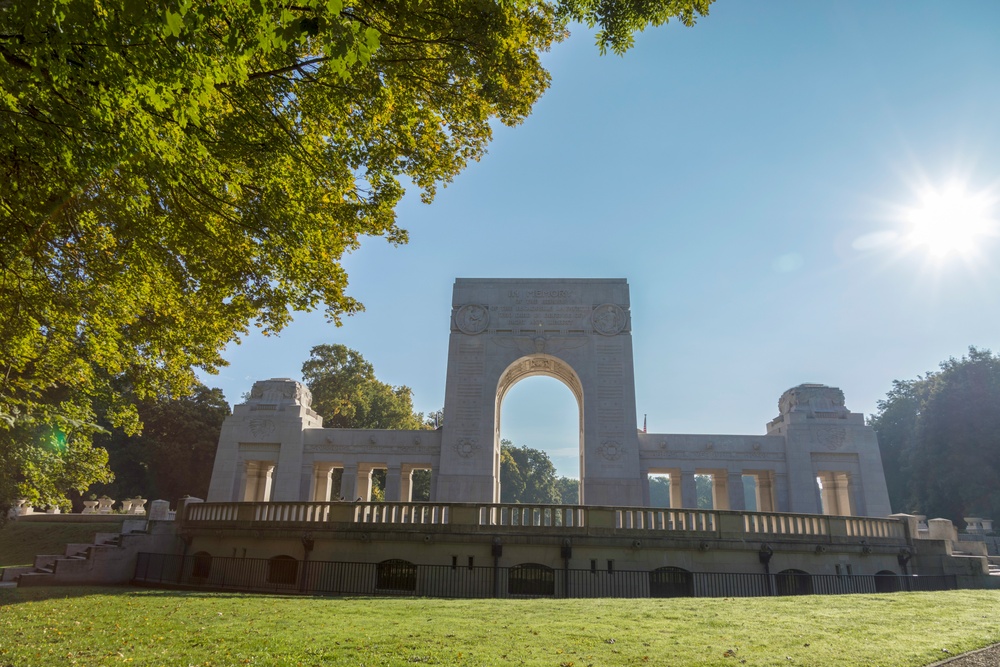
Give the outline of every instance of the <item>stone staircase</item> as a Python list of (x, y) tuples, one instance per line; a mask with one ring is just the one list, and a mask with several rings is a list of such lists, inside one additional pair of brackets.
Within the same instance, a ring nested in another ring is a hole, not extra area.
[(950, 551), (950, 556), (959, 561), (968, 561), (975, 560), (980, 562), (976, 565), (969, 564), (969, 572), (979, 571), (984, 563), (987, 567), (989, 576), (1000, 577), (1000, 556), (984, 555), (986, 549), (975, 549), (981, 553), (977, 553), (961, 548), (969, 546), (970, 542), (953, 542)]
[(11, 583), (18, 586), (37, 586), (57, 583), (57, 572), (61, 570), (73, 569), (76, 563), (89, 560), (97, 548), (120, 547), (123, 539), (123, 533), (96, 533), (92, 543), (71, 543), (66, 545), (63, 554), (45, 554), (36, 556), (32, 566), (0, 568), (0, 582)]
[(141, 551), (172, 552), (177, 545), (171, 522), (159, 522), (161, 526), (151, 529), (145, 520), (132, 520), (123, 522), (122, 533), (97, 533), (92, 543), (67, 543), (63, 554), (46, 554), (36, 556), (32, 566), (0, 568), (0, 586), (25, 586), (125, 584), (133, 577), (136, 554)]

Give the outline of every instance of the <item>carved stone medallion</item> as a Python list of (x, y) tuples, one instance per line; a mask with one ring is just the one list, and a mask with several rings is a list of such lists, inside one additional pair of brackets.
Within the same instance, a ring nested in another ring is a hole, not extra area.
[(479, 447), (475, 439), (471, 438), (461, 438), (454, 446), (456, 453), (463, 458), (468, 458), (474, 455), (478, 451)]
[(597, 449), (598, 453), (605, 459), (611, 461), (619, 460), (624, 452), (624, 448), (617, 442), (612, 440), (606, 440)]
[(847, 432), (842, 426), (828, 425), (814, 426), (814, 433), (817, 441), (828, 450), (833, 451), (837, 450), (843, 447), (846, 441)]
[(610, 336), (619, 334), (625, 328), (627, 318), (624, 310), (619, 306), (615, 304), (603, 304), (594, 309), (592, 316), (592, 323), (595, 331), (601, 335)]
[(466, 334), (473, 335), (481, 333), (487, 328), (489, 321), (489, 310), (484, 306), (476, 304), (470, 304), (462, 307), (458, 310), (455, 318), (456, 324), (460, 331)]
[(253, 436), (260, 438), (267, 437), (274, 433), (276, 427), (273, 421), (269, 419), (251, 419), (249, 422), (249, 429)]

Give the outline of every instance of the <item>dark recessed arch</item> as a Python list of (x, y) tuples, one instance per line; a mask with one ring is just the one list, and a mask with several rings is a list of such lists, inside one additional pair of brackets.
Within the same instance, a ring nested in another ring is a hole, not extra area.
[(202, 579), (209, 577), (211, 572), (213, 558), (210, 553), (203, 551), (198, 551), (192, 557), (192, 577)]
[(776, 591), (776, 595), (809, 595), (813, 593), (812, 580), (810, 574), (804, 571), (796, 569), (786, 569), (775, 575)]
[(650, 572), (650, 597), (688, 597), (693, 596), (693, 578), (691, 572), (678, 567), (664, 566)]
[(535, 597), (548, 596), (555, 596), (555, 571), (550, 567), (536, 563), (525, 563), (511, 567), (508, 571), (508, 594), (516, 596), (531, 596)]
[(881, 570), (874, 575), (876, 592), (882, 593), (897, 592), (901, 590), (899, 578), (897, 574), (890, 570)]
[(295, 585), (297, 581), (299, 561), (293, 557), (286, 555), (280, 555), (271, 558), (268, 562), (268, 566), (267, 583), (279, 585)]
[(376, 573), (376, 589), (382, 592), (392, 591), (397, 592), (416, 592), (417, 569), (415, 564), (402, 559), (390, 559), (378, 563)]

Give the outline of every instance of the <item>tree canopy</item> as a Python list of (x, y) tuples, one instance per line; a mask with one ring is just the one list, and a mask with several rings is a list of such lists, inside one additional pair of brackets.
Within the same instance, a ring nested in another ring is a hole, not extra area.
[(140, 426), (134, 402), (192, 392), (197, 368), (213, 372), (225, 363), (221, 351), (253, 326), (275, 333), (297, 311), (323, 307), (333, 321), (362, 308), (346, 291), (347, 276), (339, 261), (367, 235), (403, 244), (407, 233), (396, 224), (394, 209), (410, 183), (430, 202), (437, 188), (485, 153), (494, 121), (514, 126), (525, 118), (550, 81), (538, 56), (565, 35), (571, 20), (596, 27), (600, 49), (621, 53), (630, 46), (633, 32), (675, 17), (689, 26), (712, 0), (348, 0), (223, 0), (216, 2), (130, 0), (5, 2), (0, 17), (0, 350), (0, 441), (0, 458), (21, 457), (13, 430), (52, 430), (83, 451), (94, 428), (96, 402), (110, 423), (136, 433)]
[(1000, 517), (1000, 423), (1000, 358), (989, 351), (971, 347), (967, 356), (942, 362), (939, 370), (909, 381), (894, 381), (892, 388), (868, 422), (877, 432), (892, 508), (897, 511), (925, 514), (931, 518), (942, 517), (958, 522), (965, 516)]
[(359, 353), (341, 344), (324, 344), (312, 348), (309, 359), (302, 365), (302, 375), (312, 394), (314, 410), (324, 418), (324, 426), (330, 428), (387, 429), (399, 430), (428, 428), (422, 414), (413, 412), (411, 388), (404, 386), (395, 387), (376, 379), (372, 365)]
[(501, 439), (501, 503), (577, 504), (579, 500), (579, 480), (565, 477), (557, 477), (555, 468), (547, 454), (543, 451), (525, 446), (515, 446), (509, 439)]
[(93, 485), (89, 490), (91, 494), (104, 494), (119, 499), (139, 496), (174, 501), (184, 495), (205, 498), (208, 491), (216, 451), (223, 421), (232, 412), (220, 389), (198, 385), (190, 396), (142, 401), (137, 407), (144, 426), (142, 434), (131, 435), (109, 426), (108, 433), (95, 436), (95, 445), (108, 451), (108, 465), (114, 474), (113, 482)]
[[(192, 2), (42, 0), (6, 4), (0, 19), (0, 126), (0, 241), (0, 409), (6, 420), (53, 405), (54, 414), (79, 414), (76, 392), (114, 395), (108, 379), (126, 374), (138, 398), (192, 388), (194, 368), (217, 369), (223, 347), (254, 324), (269, 332), (281, 329), (294, 312), (324, 305), (333, 320), (362, 307), (344, 292), (348, 279), (338, 261), (366, 235), (406, 242), (393, 213), (407, 181), (421, 190), (426, 200), (487, 148), (493, 119), (512, 126), (522, 121), (550, 82), (538, 55), (564, 36), (569, 19), (598, 26), (601, 47), (623, 52), (633, 31), (676, 15), (687, 24), (706, 11), (710, 0), (528, 1), (395, 0), (391, 2), (338, 0)], [(120, 400), (111, 413), (122, 419), (134, 413)]]

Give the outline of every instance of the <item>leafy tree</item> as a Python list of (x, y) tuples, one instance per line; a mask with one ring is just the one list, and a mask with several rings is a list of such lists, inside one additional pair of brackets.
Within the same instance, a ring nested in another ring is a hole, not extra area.
[(303, 377), (313, 396), (313, 409), (324, 418), (324, 426), (332, 428), (384, 429), (402, 430), (426, 428), (422, 414), (412, 412), (412, 390), (405, 386), (394, 387), (376, 379), (372, 365), (363, 358), (361, 354), (341, 344), (315, 346), (311, 351), (310, 357), (302, 366)]
[(650, 507), (670, 507), (670, 478), (665, 475), (653, 475), (648, 478), (650, 494)]
[(895, 381), (886, 399), (878, 403), (878, 412), (868, 421), (878, 435), (892, 505), (896, 510), (917, 512), (933, 517), (945, 517), (957, 522), (964, 516), (1000, 516), (1000, 489), (995, 482), (1000, 476), (1000, 358), (989, 351), (970, 347), (968, 354), (960, 359), (951, 358), (940, 364), (940, 370), (906, 382)]
[(432, 471), (424, 469), (413, 470), (411, 481), (411, 497), (413, 501), (429, 501), (432, 477)]
[[(376, 379), (373, 367), (360, 353), (341, 344), (325, 344), (314, 347), (302, 368), (303, 377), (313, 396), (312, 408), (324, 418), (324, 426), (334, 428), (378, 429), (401, 430), (430, 428), (422, 414), (413, 412), (411, 388), (404, 386), (394, 387)], [(413, 481), (413, 496), (415, 500), (429, 500), (430, 476), (426, 471), (415, 471)], [(383, 501), (386, 481), (386, 470), (375, 469), (372, 476), (372, 501)], [(339, 478), (332, 480), (334, 497), (339, 497), (340, 482)]]
[[(487, 149), (493, 121), (515, 126), (525, 118), (550, 81), (538, 55), (564, 36), (572, 19), (598, 28), (599, 47), (621, 53), (630, 46), (632, 33), (675, 16), (689, 26), (712, 0), (481, 0), (456, 4), (447, 0), (229, 0), (218, 2), (127, 0), (6, 2), (0, 15), (0, 328), (0, 428), (60, 431), (82, 452), (95, 422), (95, 401), (106, 407), (101, 418), (134, 434), (140, 424), (132, 401), (191, 392), (198, 367), (213, 373), (223, 364), (222, 349), (254, 325), (273, 333), (288, 323), (294, 311), (323, 307), (333, 321), (362, 307), (345, 292), (348, 278), (339, 260), (365, 236), (382, 236), (394, 244), (407, 241), (393, 214), (408, 181), (426, 200)], [(5, 460), (27, 460), (21, 436), (9, 431), (0, 450)]]
[(70, 491), (84, 492), (93, 481), (110, 481), (113, 477), (107, 466), (108, 454), (102, 449), (92, 447), (89, 430), (67, 428), (63, 429), (43, 423), (25, 420), (0, 434), (0, 504), (0, 526), (6, 522), (8, 509), (13, 498), (25, 498), (35, 507), (52, 506), (67, 510), (71, 507), (67, 495)]
[(561, 476), (556, 479), (556, 485), (559, 498), (559, 503), (566, 505), (574, 505), (579, 504), (579, 481), (578, 479)]
[(520, 447), (514, 446), (510, 440), (505, 439), (501, 441), (501, 503), (534, 503), (557, 504), (562, 500), (556, 482), (555, 469), (547, 454), (541, 451), (524, 446)]
[(697, 505), (698, 509), (707, 509), (709, 510), (713, 508), (713, 479), (711, 475), (701, 475), (697, 474), (694, 476), (697, 496)]
[(96, 438), (96, 444), (107, 450), (111, 469), (115, 477), (113, 482), (90, 487), (92, 493), (105, 494), (118, 499), (139, 496), (148, 498), (173, 500), (188, 495), (204, 498), (208, 490), (216, 450), (223, 421), (231, 412), (221, 390), (198, 385), (191, 396), (144, 401), (137, 406), (145, 427), (141, 435), (129, 435), (118, 428)]
[(429, 413), (425, 416), (425, 424), (428, 428), (435, 429), (440, 428), (444, 423), (444, 413), (443, 408)]

